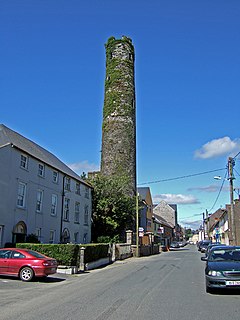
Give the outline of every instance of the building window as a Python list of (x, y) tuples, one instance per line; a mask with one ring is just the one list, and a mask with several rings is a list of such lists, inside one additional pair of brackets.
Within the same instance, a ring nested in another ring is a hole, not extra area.
[(25, 208), (26, 192), (26, 184), (21, 182), (19, 182), (18, 189), (18, 193), (17, 204), (18, 206), (23, 208), (24, 206)]
[(80, 183), (78, 182), (76, 182), (76, 189), (75, 193), (79, 195), (81, 194), (80, 191)]
[(26, 169), (28, 168), (28, 157), (27, 157), (23, 155), (21, 155), (20, 166), (21, 168)]
[(44, 177), (45, 172), (45, 168), (43, 164), (39, 164), (38, 169), (38, 174), (39, 176)]
[(65, 177), (65, 190), (70, 191), (70, 189), (71, 179), (69, 177)]
[(88, 218), (89, 216), (88, 207), (86, 204), (84, 212), (84, 225), (88, 225)]
[(64, 214), (63, 218), (65, 221), (69, 221), (69, 213), (70, 203), (70, 199), (66, 198), (65, 198), (64, 203)]
[(53, 181), (54, 183), (58, 183), (58, 172), (57, 171), (53, 171)]
[(85, 188), (85, 198), (87, 198), (88, 200), (89, 196), (89, 189), (86, 185)]
[(56, 234), (55, 230), (50, 230), (49, 243), (54, 243), (55, 241), (55, 232)]
[(80, 221), (80, 203), (79, 202), (75, 202), (75, 217), (74, 221), (75, 223), (79, 223)]
[(88, 234), (86, 233), (84, 233), (83, 242), (85, 245), (87, 242)]
[(70, 243), (70, 233), (68, 229), (66, 227), (63, 231), (62, 238), (62, 243)]
[(39, 242), (40, 241), (41, 243), (41, 228), (36, 228), (35, 234)]
[(53, 194), (52, 193), (51, 208), (51, 215), (56, 216), (57, 212), (57, 195)]
[(76, 232), (74, 234), (74, 243), (76, 243), (76, 244), (79, 242), (78, 238), (79, 240), (79, 234), (80, 233)]
[(36, 210), (37, 212), (41, 212), (42, 211), (43, 195), (43, 190), (38, 190), (37, 193), (37, 197)]

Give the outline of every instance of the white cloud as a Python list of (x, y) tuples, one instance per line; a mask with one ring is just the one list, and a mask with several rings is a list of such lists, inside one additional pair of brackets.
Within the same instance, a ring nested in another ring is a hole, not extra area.
[[(221, 184), (217, 185), (213, 185), (198, 187), (192, 187), (187, 189), (187, 191), (193, 191), (208, 192), (210, 193), (219, 191), (221, 187)], [(223, 188), (224, 191), (229, 191), (229, 188)]]
[(87, 163), (89, 162), (86, 160), (81, 162), (69, 164), (67, 165), (75, 172), (79, 174), (82, 174), (83, 172), (87, 173), (88, 172), (97, 171), (101, 170), (99, 169), (99, 165)]
[(228, 137), (222, 137), (224, 138), (215, 139), (206, 143), (199, 149), (195, 151), (195, 157), (204, 159), (213, 158), (225, 155), (229, 155), (240, 151), (240, 139), (238, 138), (234, 140), (232, 140)]
[(173, 194), (161, 194), (153, 196), (153, 201), (154, 203), (158, 203), (163, 200), (171, 204), (195, 204), (199, 203), (199, 200), (195, 197), (192, 195)]
[(184, 227), (193, 229), (194, 230), (198, 230), (202, 224), (202, 220), (191, 221), (191, 220), (184, 219), (180, 219), (179, 222), (180, 225)]

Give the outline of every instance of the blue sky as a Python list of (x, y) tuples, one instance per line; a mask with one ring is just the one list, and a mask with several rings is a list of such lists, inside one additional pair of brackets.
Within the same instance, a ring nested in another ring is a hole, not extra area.
[[(101, 131), (105, 70), (105, 44), (109, 37), (121, 38), (124, 34), (132, 39), (136, 54), (135, 71), (137, 114), (137, 178), (139, 186), (149, 186), (155, 203), (163, 199), (170, 203), (177, 203), (179, 220), (185, 226), (198, 225), (204, 211), (210, 210), (216, 201), (211, 213), (229, 202), (228, 180), (218, 196), (222, 182), (212, 179), (217, 175), (224, 177), (228, 156), (236, 156), (240, 150), (239, 112), (240, 91), (240, 0), (234, 0), (104, 0), (0, 0), (0, 122), (51, 151), (79, 174), (100, 168)], [(234, 187), (239, 187), (239, 156), (236, 160)], [(194, 175), (205, 172), (209, 174)]]

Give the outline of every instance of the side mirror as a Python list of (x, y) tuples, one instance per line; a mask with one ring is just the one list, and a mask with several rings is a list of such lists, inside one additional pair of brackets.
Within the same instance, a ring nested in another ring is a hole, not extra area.
[(202, 262), (203, 261), (207, 261), (208, 259), (206, 256), (205, 257), (201, 257)]

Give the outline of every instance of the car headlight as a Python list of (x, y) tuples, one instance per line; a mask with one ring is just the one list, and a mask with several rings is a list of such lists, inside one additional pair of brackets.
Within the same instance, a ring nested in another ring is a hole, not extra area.
[(210, 270), (208, 272), (209, 277), (210, 276), (215, 276), (213, 277), (221, 276), (222, 275), (220, 271)]

